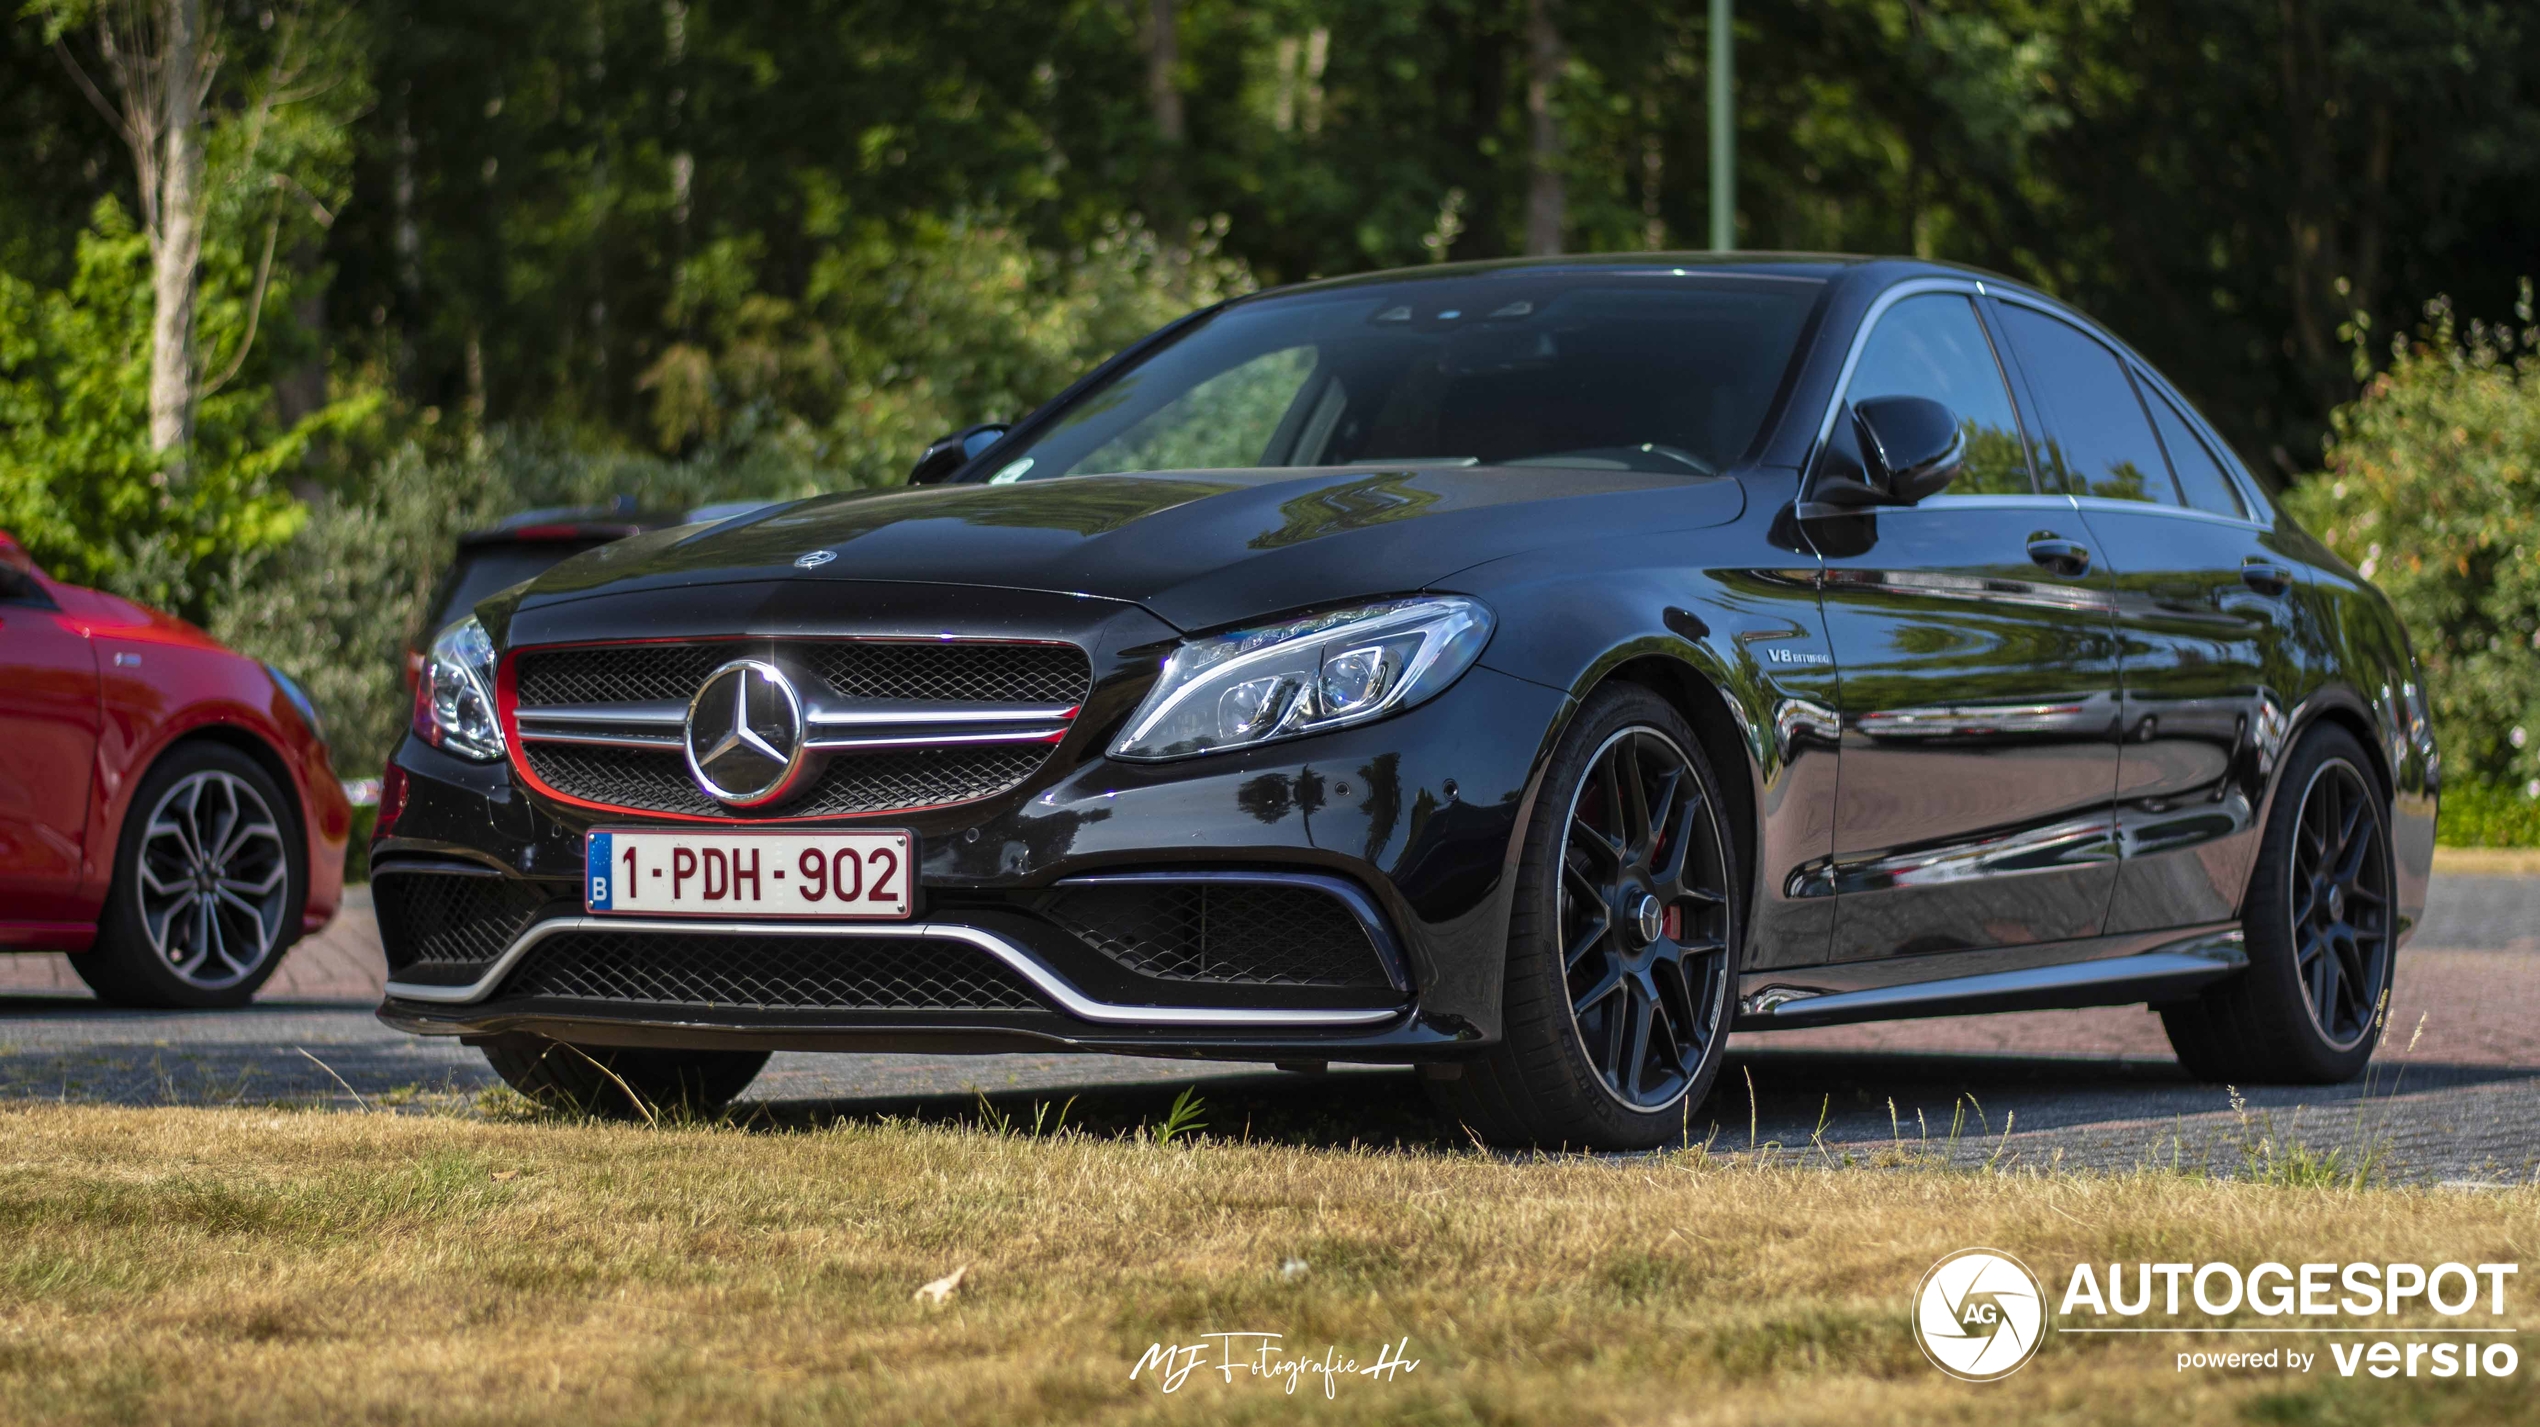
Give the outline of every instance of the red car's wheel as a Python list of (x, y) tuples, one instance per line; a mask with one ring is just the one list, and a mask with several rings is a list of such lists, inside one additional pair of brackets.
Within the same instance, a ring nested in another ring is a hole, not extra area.
[(244, 1005), (275, 970), (283, 953), (299, 934), (306, 891), (305, 860), (292, 804), (253, 760), (223, 744), (181, 744), (152, 769), (131, 804), (117, 848), (114, 880), (95, 945), (71, 962), (101, 999), (119, 1005), (170, 1008), (214, 1008)]

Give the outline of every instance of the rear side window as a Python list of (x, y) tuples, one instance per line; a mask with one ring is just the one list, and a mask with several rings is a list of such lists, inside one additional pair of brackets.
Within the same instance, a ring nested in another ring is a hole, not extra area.
[(1969, 438), (1967, 458), (1948, 494), (2028, 494), (2034, 490), (2014, 410), (1999, 362), (1969, 299), (1955, 293), (1930, 293), (1902, 299), (1885, 312), (1870, 336), (1844, 394), (1847, 403), (1887, 396), (1914, 396), (1939, 401), (1957, 415)]
[(2219, 461), (2180, 411), (2161, 392), (2152, 389), (2149, 402), (2186, 504), (2198, 510), (2246, 519), (2246, 507)]
[(2039, 462), (2044, 479), (2074, 495), (2173, 505), (2181, 503), (2158, 441), (2123, 363), (2111, 349), (2075, 326), (2029, 308), (2003, 302), (1999, 309), (2046, 425)]

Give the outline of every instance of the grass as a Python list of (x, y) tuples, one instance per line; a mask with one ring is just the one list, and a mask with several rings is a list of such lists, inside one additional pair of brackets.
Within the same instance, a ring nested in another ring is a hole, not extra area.
[[(1185, 1099), (1172, 1132), (1067, 1128), (1026, 1115), (965, 1125), (866, 1119), (814, 1129), (632, 1128), (553, 1119), (31, 1105), (0, 1109), (0, 1422), (404, 1423), (1262, 1421), (1463, 1423), (2024, 1421), (2495, 1422), (2523, 1413), (2528, 1383), (2342, 1380), (2175, 1370), (2170, 1340), (2057, 1338), (2014, 1378), (1979, 1389), (1925, 1365), (1905, 1327), (1912, 1286), (1942, 1253), (1978, 1244), (2011, 1250), (2056, 1283), (2078, 1259), (2517, 1261), (2540, 1231), (2540, 1191), (2465, 1194), (2141, 1175), (2091, 1178), (1902, 1168), (1844, 1172), (1695, 1151), (1627, 1162), (1506, 1158), (1447, 1148), (1336, 1148), (1254, 1142), (1197, 1127), (1201, 1107)], [(1214, 1331), (1282, 1332), (1290, 1349), (1373, 1360), (1383, 1344), (1419, 1362), (1406, 1373), (1298, 1387), (1194, 1373), (1170, 1396), (1131, 1369), (1148, 1349)], [(936, 1308), (913, 1295), (967, 1267)]]

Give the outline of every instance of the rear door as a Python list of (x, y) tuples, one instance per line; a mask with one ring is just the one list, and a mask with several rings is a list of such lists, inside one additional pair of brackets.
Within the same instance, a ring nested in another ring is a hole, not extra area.
[(95, 912), (79, 896), (100, 713), (99, 680), (91, 644), (84, 635), (62, 622), (49, 593), (11, 557), (15, 549), (0, 547), (0, 946), (47, 943), (42, 924), (85, 923)]
[(2016, 946), (2096, 935), (2117, 870), (2111, 806), (2116, 777), (2117, 655), (2108, 604), (2109, 583), (2069, 497), (2040, 492), (2001, 364), (1969, 283), (1920, 283), (1873, 318), (1825, 441), (1829, 461), (1849, 458), (1850, 403), (1876, 396), (1917, 395), (1945, 403), (1969, 429), (1970, 456), (1952, 487), (1914, 507), (1804, 522), (1826, 565), (1823, 612), (1836, 661), (1842, 729), (1833, 864), (1826, 875), (1836, 901), (1835, 959)]
[(2163, 383), (2083, 329), (2048, 312), (2005, 301), (2000, 315), (2055, 443), (2049, 463), (2067, 483), (2109, 567), (2121, 653), (2122, 715), (2117, 814), (2123, 862), (2106, 929), (2111, 934), (2215, 923), (2233, 918), (2257, 849), (2257, 807), (2299, 674), (2294, 591), (2304, 564), (2279, 550), (2210, 432)]

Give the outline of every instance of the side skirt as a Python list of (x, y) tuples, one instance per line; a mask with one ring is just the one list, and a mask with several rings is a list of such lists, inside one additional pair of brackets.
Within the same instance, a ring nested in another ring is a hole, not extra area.
[(1852, 987), (1805, 984), (1811, 972), (1835, 968), (1797, 969), (1748, 978), (1734, 1030), (1751, 1031), (1925, 1017), (2150, 1003), (2179, 999), (2247, 967), (2242, 931), (2235, 923), (2204, 928), (2176, 929), (2149, 937), (2103, 938), (2051, 948), (2021, 949), (2029, 959), (2053, 958), (2045, 963), (1996, 969), (1966, 963), (1979, 957), (2000, 961), (1996, 952), (1930, 958), (1954, 963), (1953, 973), (1868, 986), (1859, 984), (1863, 972), (1894, 970), (1908, 975), (1942, 969), (1913, 959), (1843, 966)]

